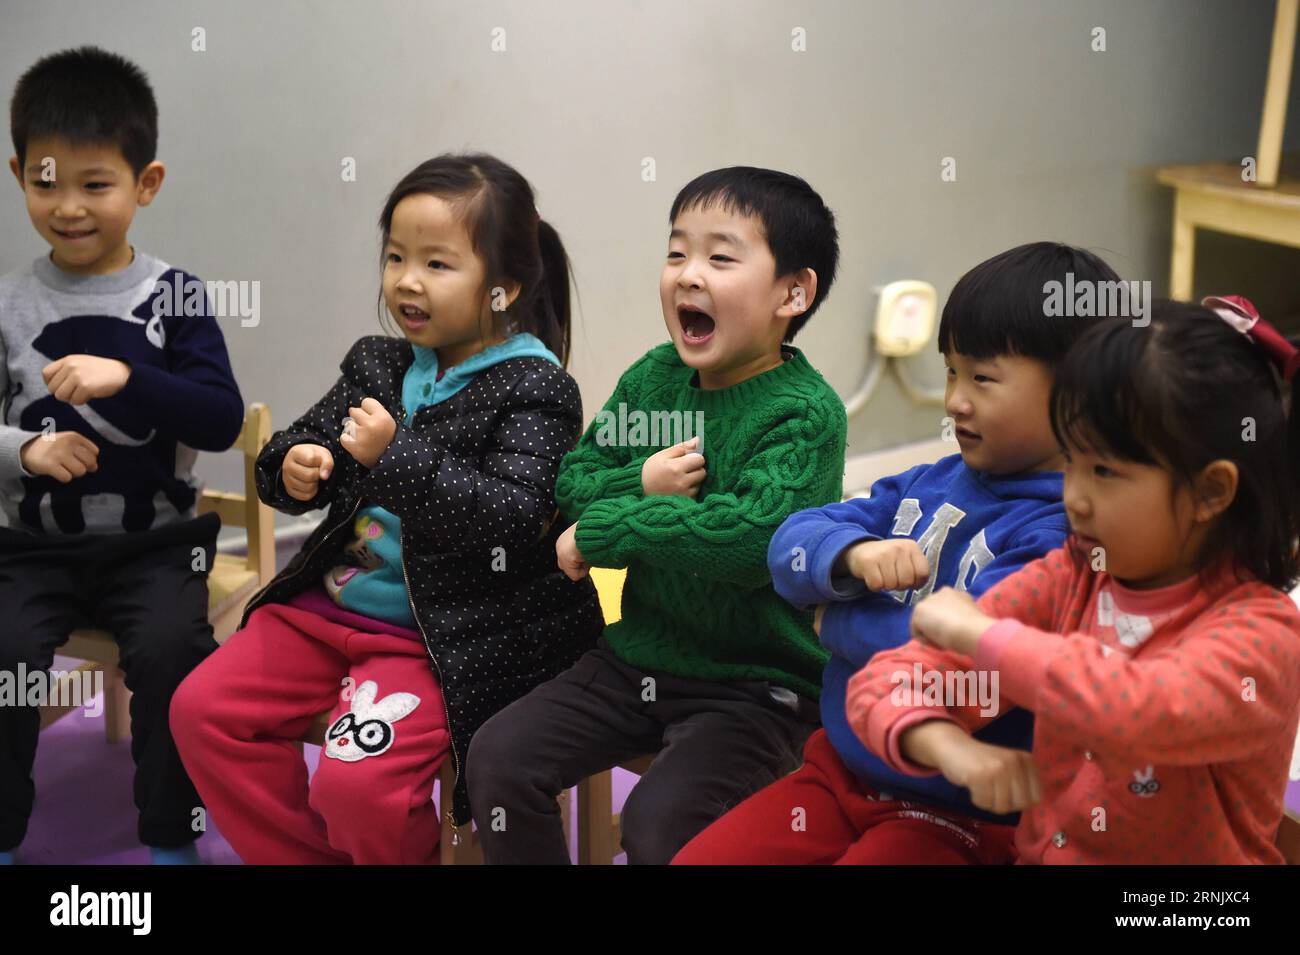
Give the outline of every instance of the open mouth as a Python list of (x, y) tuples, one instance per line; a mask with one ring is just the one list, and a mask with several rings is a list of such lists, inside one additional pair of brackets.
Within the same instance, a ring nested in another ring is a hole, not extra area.
[(687, 345), (701, 345), (713, 337), (715, 330), (715, 323), (713, 317), (692, 305), (684, 304), (678, 306), (678, 316), (683, 332), (683, 339)]
[(341, 587), (354, 577), (360, 570), (354, 567), (350, 567), (340, 571), (336, 571), (333, 579), (336, 586)]
[(95, 234), (98, 231), (93, 229), (85, 230), (66, 230), (52, 229), (56, 234), (66, 239), (73, 240), (85, 239)]
[(429, 314), (416, 306), (410, 305), (401, 305), (399, 308), (403, 323), (410, 329), (417, 329), (422, 327), (429, 322), (430, 318)]
[(1075, 536), (1078, 543), (1084, 551), (1089, 552), (1101, 546), (1100, 542), (1095, 538), (1081, 533), (1075, 532)]

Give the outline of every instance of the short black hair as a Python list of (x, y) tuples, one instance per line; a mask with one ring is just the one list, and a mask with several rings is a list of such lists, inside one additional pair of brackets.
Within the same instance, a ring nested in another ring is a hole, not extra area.
[(1070, 273), (1076, 285), (1081, 282), (1120, 282), (1119, 276), (1099, 256), (1062, 243), (1043, 241), (1022, 245), (996, 255), (971, 269), (956, 283), (944, 307), (938, 333), (938, 349), (943, 354), (951, 350), (974, 359), (989, 359), (1008, 354), (1040, 360), (1052, 368), (1059, 363), (1077, 338), (1101, 318), (1050, 316), (1046, 307), (1048, 282), (1066, 283)]
[[(1296, 539), (1300, 531), (1300, 503), (1295, 492), (1300, 479), (1300, 418), (1295, 417), (1300, 396), (1300, 374), (1288, 383), (1279, 381), (1263, 350), (1204, 306), (1158, 299), (1151, 307), (1149, 326), (1136, 326), (1131, 319), (1108, 318), (1088, 330), (1057, 369), (1049, 403), (1053, 433), (1063, 448), (1091, 451), (1105, 457), (1168, 469), (1174, 487), (1191, 486), (1196, 475), (1213, 460), (1228, 459), (1238, 467), (1237, 496), (1213, 526), (1196, 561), (1198, 572), (1225, 553), (1256, 578), (1284, 591), (1293, 588), (1300, 576)], [(1252, 432), (1248, 439), (1243, 435), (1249, 421)]]
[(808, 267), (817, 275), (817, 290), (808, 308), (791, 319), (783, 341), (791, 341), (818, 309), (829, 293), (835, 277), (838, 260), (838, 236), (833, 213), (805, 180), (794, 175), (763, 168), (735, 166), (710, 171), (694, 179), (680, 190), (671, 207), (669, 221), (673, 223), (682, 211), (717, 204), (729, 212), (758, 218), (775, 261), (775, 277), (781, 277)]
[(154, 94), (144, 72), (125, 58), (91, 45), (54, 53), (37, 61), (18, 81), (10, 104), (12, 141), (21, 167), (26, 165), (27, 144), (34, 138), (45, 137), (60, 139), (74, 146), (109, 145), (117, 147), (136, 177), (157, 157), (158, 117)]

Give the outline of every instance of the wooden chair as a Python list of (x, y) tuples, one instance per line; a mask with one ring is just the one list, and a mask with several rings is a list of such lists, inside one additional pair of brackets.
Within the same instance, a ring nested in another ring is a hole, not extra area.
[(1300, 812), (1288, 809), (1284, 813), (1275, 842), (1288, 865), (1300, 865)]
[[(621, 814), (612, 812), (612, 771), (608, 770), (589, 777), (577, 785), (578, 863), (586, 865), (610, 865), (618, 851), (621, 839)], [(606, 625), (616, 622), (621, 618), (621, 594), (626, 574), (625, 570), (593, 568), (591, 574), (599, 595)], [(650, 754), (619, 764), (619, 768), (641, 775), (647, 770), (656, 754)]]
[[(244, 423), (232, 449), (242, 451), (244, 458), (244, 493), (203, 491), (197, 506), (198, 514), (216, 512), (224, 525), (246, 528), (248, 543), (246, 555), (216, 554), (208, 579), (209, 617), (218, 644), (235, 631), (249, 598), (275, 575), (274, 524), (272, 510), (260, 502), (255, 490), (255, 458), (271, 436), (271, 417), (267, 405), (256, 403), (248, 407)], [(63, 685), (81, 678), (81, 674), (97, 670), (104, 672), (104, 710), (108, 742), (130, 739), (129, 696), (119, 664), (118, 646), (112, 635), (100, 629), (86, 628), (74, 630), (59, 653), (86, 662), (61, 677), (52, 698), (60, 701), (77, 700), (79, 695), (68, 693)], [(69, 703), (42, 706), (41, 719), (42, 730), (78, 706)]]

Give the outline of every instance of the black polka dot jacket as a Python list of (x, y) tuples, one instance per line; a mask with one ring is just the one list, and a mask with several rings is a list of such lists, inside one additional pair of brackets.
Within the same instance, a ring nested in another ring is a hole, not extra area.
[[(458, 826), (471, 819), (463, 765), (473, 732), (498, 710), (570, 666), (597, 641), (604, 619), (590, 578), (574, 583), (556, 568), (555, 541), (568, 524), (558, 515), (553, 493), (560, 460), (575, 444), (582, 428), (581, 396), (576, 382), (561, 368), (540, 357), (516, 357), (487, 368), (446, 401), (420, 409), (406, 427), (401, 385), (414, 354), (405, 339), (369, 335), (355, 344), (341, 364), (342, 375), (329, 393), (286, 429), (275, 433), (255, 462), (259, 498), (290, 515), (328, 506), (328, 514), (287, 567), (249, 602), (241, 627), (258, 605), (282, 601), (317, 585), (349, 538), (351, 519), (363, 503), (382, 505), (401, 519), (402, 559), (413, 611), (445, 700), (457, 783), (452, 806)], [(338, 439), (350, 407), (359, 406), (366, 396), (380, 401), (398, 424), (393, 440), (373, 469), (366, 469), (345, 452)], [(279, 474), (288, 449), (303, 442), (329, 448), (335, 467), (312, 501), (295, 501), (285, 490)]]

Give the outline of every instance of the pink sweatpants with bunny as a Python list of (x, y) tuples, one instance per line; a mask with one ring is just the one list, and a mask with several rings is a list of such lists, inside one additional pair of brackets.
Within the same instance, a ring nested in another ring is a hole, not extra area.
[[(184, 764), (213, 820), (243, 861), (250, 864), (423, 864), (437, 862), (440, 822), (432, 797), (434, 782), (449, 749), (444, 703), (420, 634), (372, 621), (391, 632), (369, 632), (354, 625), (367, 619), (343, 613), (329, 616), (355, 619), (351, 624), (304, 609), (310, 602), (296, 599), (291, 605), (269, 604), (256, 609), (247, 623), (187, 677), (174, 694), (170, 712), (171, 728)], [(331, 709), (331, 724), (316, 773), (310, 780), (297, 741), (326, 709)]]

